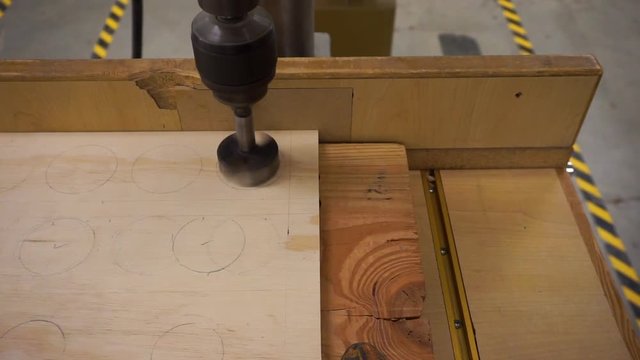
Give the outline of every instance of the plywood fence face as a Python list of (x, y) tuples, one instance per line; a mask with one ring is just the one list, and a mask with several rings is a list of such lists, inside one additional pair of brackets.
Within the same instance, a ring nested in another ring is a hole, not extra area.
[[(276, 78), (267, 97), (256, 106), (256, 123), (260, 129), (293, 130), (318, 129), (321, 142), (391, 142), (404, 144), (410, 152), (409, 160), (411, 168), (558, 167), (568, 159), (568, 152), (578, 133), (601, 75), (600, 65), (591, 57), (540, 56), (522, 57), (503, 57), (295, 59), (281, 59)], [(216, 101), (202, 84), (191, 60), (121, 60), (104, 62), (18, 61), (0, 63), (0, 131), (121, 131), (144, 130), (232, 130), (231, 112)]]

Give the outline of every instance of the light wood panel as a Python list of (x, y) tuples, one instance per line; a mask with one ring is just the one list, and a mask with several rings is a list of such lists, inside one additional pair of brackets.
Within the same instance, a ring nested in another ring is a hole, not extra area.
[[(277, 65), (276, 80), (309, 79), (406, 78), (492, 77), (533, 76), (584, 76), (601, 74), (600, 65), (593, 56), (540, 55), (528, 56), (500, 56), (448, 56), (418, 57), (351, 57), (329, 58), (280, 58)], [(153, 73), (168, 75), (167, 81), (176, 73), (190, 77), (201, 86), (193, 59), (109, 59), (100, 61), (92, 60), (2, 60), (0, 81), (31, 81), (44, 80), (48, 81), (95, 80), (134, 80), (143, 78)]]
[(573, 214), (555, 170), (506, 170), (442, 171), (442, 180), (474, 328), (481, 358), (496, 359), (630, 359), (629, 354), (620, 335), (584, 244)]
[(413, 170), (410, 174), (411, 187), (421, 252), (422, 265), (425, 276), (425, 287), (426, 291), (422, 317), (428, 321), (431, 329), (434, 357), (438, 360), (443, 360), (454, 359), (452, 343), (444, 302), (444, 298), (437, 264), (435, 256), (441, 256), (435, 253), (435, 251), (425, 198), (424, 189), (420, 172)]
[(425, 291), (406, 158), (403, 146), (390, 144), (338, 144), (321, 146), (320, 151), (320, 187), (322, 255), (321, 259), (322, 293), (323, 356), (328, 359), (339, 359), (347, 347), (356, 342), (369, 342), (378, 348), (391, 360), (400, 360), (416, 358), (432, 359), (433, 355), (429, 324), (422, 316)]
[(544, 148), (497, 148), (483, 149), (479, 148), (471, 149), (414, 149), (406, 150), (410, 169), (483, 169), (536, 168), (555, 168), (564, 167), (572, 151), (572, 147), (546, 147)]
[(318, 151), (317, 132), (272, 132), (280, 145), (282, 166), (276, 178), (266, 185), (252, 189), (238, 188), (226, 182), (217, 169), (215, 149), (227, 132), (0, 134), (0, 339), (0, 358), (73, 359), (176, 359), (321, 359), (318, 175)]
[(180, 119), (175, 111), (159, 109), (147, 92), (138, 88), (134, 83), (126, 81), (106, 81), (90, 82), (80, 81), (64, 82), (38, 81), (36, 82), (0, 82), (0, 131), (8, 132), (15, 131), (108, 131), (131, 130), (181, 130)]
[(352, 141), (379, 142), (400, 142), (409, 149), (494, 148), (524, 148), (567, 147), (572, 145), (589, 106), (592, 95), (599, 79), (587, 76), (562, 78), (547, 77), (537, 78), (486, 78), (406, 79), (395, 79), (371, 81), (354, 79), (354, 109), (352, 133)]
[[(339, 89), (271, 89), (265, 98), (254, 107), (254, 121), (258, 130), (303, 130), (312, 128), (308, 125), (313, 124), (322, 136), (319, 141), (338, 142), (348, 142), (351, 138), (352, 89), (347, 88)], [(234, 130), (234, 124), (232, 112), (228, 107), (215, 100), (209, 91), (179, 92), (179, 98), (176, 104), (183, 130), (200, 130), (205, 129)]]
[[(280, 59), (271, 95), (256, 107), (257, 126), (274, 129), (319, 129), (322, 142), (398, 142), (413, 151), (411, 167), (468, 168), (477, 167), (475, 159), (482, 158), (491, 167), (517, 167), (560, 166), (569, 158), (558, 154), (567, 154), (581, 125), (601, 75), (601, 68), (593, 57), (536, 56), (526, 57), (453, 57)], [(0, 130), (8, 131), (147, 130), (177, 129), (202, 130), (229, 130), (228, 112), (213, 100), (201, 82), (191, 60), (157, 60), (75, 61), (0, 61), (0, 106), (0, 116), (11, 120), (2, 124)], [(102, 110), (99, 123), (72, 116), (74, 109), (105, 109), (104, 107), (132, 114), (123, 117), (113, 110)], [(149, 109), (149, 100), (132, 91), (108, 86), (104, 82), (130, 81), (154, 99), (157, 109)], [(14, 120), (22, 114), (43, 114), (50, 110), (52, 102), (56, 104), (55, 117), (29, 122)], [(77, 96), (76, 81), (83, 81), (86, 96)], [(434, 151), (441, 155), (436, 162), (430, 160)], [(508, 161), (502, 160), (505, 150), (509, 153)]]

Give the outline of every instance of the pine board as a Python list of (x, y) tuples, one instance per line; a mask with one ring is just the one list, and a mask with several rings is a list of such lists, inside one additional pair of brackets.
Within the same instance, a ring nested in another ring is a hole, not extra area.
[(430, 320), (423, 315), (423, 304), (425, 300), (425, 283), (412, 199), (405, 147), (395, 144), (333, 144), (320, 146), (320, 185), (322, 253), (321, 261), (322, 323), (322, 350), (324, 359), (339, 359), (350, 344), (365, 342), (374, 345), (390, 360), (434, 359)]

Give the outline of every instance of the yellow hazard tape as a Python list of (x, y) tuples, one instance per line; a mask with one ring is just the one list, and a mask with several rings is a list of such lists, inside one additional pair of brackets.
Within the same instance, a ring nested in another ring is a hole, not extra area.
[(631, 302), (638, 306), (640, 306), (640, 294), (639, 294), (625, 286), (622, 287), (624, 295), (631, 301)]
[(107, 54), (107, 50), (103, 47), (97, 44), (94, 47), (93, 52), (101, 58), (105, 58)]
[(0, 0), (0, 19), (3, 18), (7, 10), (12, 4), (12, 0)]
[(579, 189), (588, 193), (598, 198), (602, 198), (602, 196), (598, 188), (594, 184), (587, 182), (587, 181), (580, 178), (576, 178), (576, 182), (578, 186)]
[(617, 249), (624, 252), (626, 249), (622, 241), (616, 235), (612, 234), (608, 231), (600, 227), (596, 227), (599, 237), (605, 242)]
[(573, 167), (578, 170), (586, 174), (589, 174), (590, 176), (591, 172), (590, 169), (587, 164), (581, 161), (574, 157), (571, 157), (570, 162), (571, 162)]
[(532, 49), (533, 47), (532, 43), (528, 40), (525, 39), (521, 37), (514, 37), (514, 40), (517, 44), (527, 48)]
[(103, 30), (103, 31), (100, 32), (99, 38), (106, 42), (106, 43), (111, 44), (113, 40), (113, 36), (112, 35), (108, 33)]
[(527, 33), (525, 29), (521, 26), (513, 23), (508, 23), (508, 26), (511, 31), (518, 34), (522, 35), (526, 35)]
[(611, 216), (607, 210), (597, 205), (592, 202), (587, 200), (586, 202), (587, 204), (587, 208), (589, 212), (611, 224), (613, 224), (613, 220)]
[(118, 6), (114, 5), (113, 5), (111, 9), (111, 12), (115, 14), (120, 17), (124, 16), (125, 10)]
[(507, 11), (503, 11), (503, 14), (507, 19), (519, 22), (521, 22), (521, 19), (519, 15), (518, 15), (514, 12)]
[(634, 268), (612, 255), (609, 255), (609, 259), (614, 269), (615, 269), (629, 278), (637, 282), (640, 282), (640, 279), (637, 274)]
[(110, 9), (109, 15), (106, 19), (102, 29), (99, 34), (96, 44), (94, 45), (91, 57), (95, 59), (103, 59), (107, 57), (108, 52), (108, 48), (113, 41), (113, 36), (120, 26), (120, 22), (125, 13), (126, 7), (130, 0), (117, 0)]

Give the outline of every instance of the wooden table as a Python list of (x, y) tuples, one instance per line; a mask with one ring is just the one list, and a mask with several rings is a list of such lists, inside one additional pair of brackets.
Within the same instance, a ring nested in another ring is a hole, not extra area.
[[(318, 129), (321, 143), (320, 151), (322, 352), (325, 358), (336, 359), (351, 342), (371, 341), (392, 359), (459, 359), (459, 340), (470, 334), (471, 357), (494, 358), (640, 358), (638, 340), (631, 326), (567, 175), (559, 172), (565, 165), (602, 73), (595, 58), (587, 56), (500, 56), (486, 57), (281, 59), (268, 97), (256, 107), (256, 123), (260, 129), (283, 130)], [(200, 80), (191, 60), (154, 60), (78, 61), (0, 61), (0, 131), (114, 131), (231, 130), (231, 114), (213, 99)], [(437, 189), (451, 240), (457, 245), (457, 277), (448, 278), (440, 265), (441, 249), (434, 247), (438, 225), (431, 217), (428, 183), (423, 182), (427, 170), (435, 170), (439, 181)], [(452, 280), (461, 285), (464, 321), (453, 326), (452, 297), (445, 296)], [(472, 171), (467, 169), (504, 169)]]

